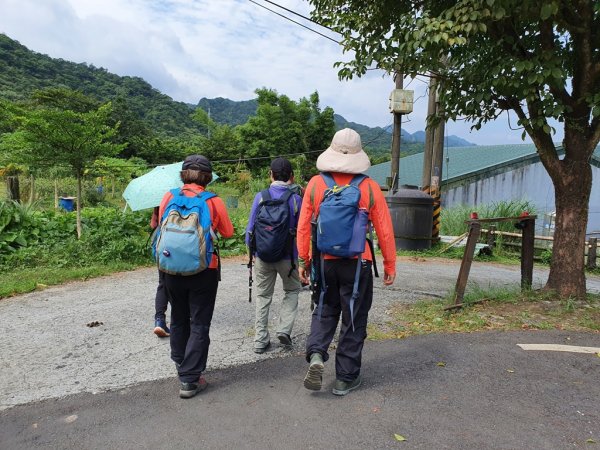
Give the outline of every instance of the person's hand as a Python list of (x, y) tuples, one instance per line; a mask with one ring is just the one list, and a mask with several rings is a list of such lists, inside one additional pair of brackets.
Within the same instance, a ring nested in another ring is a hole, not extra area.
[(308, 280), (309, 274), (306, 268), (304, 267), (300, 267), (299, 270), (299, 277), (302, 283), (309, 283), (309, 278)]
[(385, 272), (384, 275), (383, 280), (383, 284), (386, 286), (392, 285), (394, 282), (396, 275), (395, 273), (390, 274), (390, 273)]

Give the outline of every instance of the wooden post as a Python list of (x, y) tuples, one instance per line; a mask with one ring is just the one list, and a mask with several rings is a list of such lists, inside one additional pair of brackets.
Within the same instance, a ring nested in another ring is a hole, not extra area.
[(494, 225), (490, 225), (487, 235), (487, 244), (492, 250), (495, 246), (495, 241), (496, 237), (495, 236), (496, 230), (496, 226)]
[(471, 222), (469, 226), (469, 232), (456, 284), (455, 291), (454, 308), (458, 305), (462, 304), (467, 283), (471, 265), (474, 257), (475, 246), (479, 239), (481, 231), (481, 224), (478, 222)]
[(534, 252), (535, 221), (534, 218), (527, 218), (523, 220), (521, 253), (521, 290), (527, 290), (531, 289), (532, 285), (533, 272)]
[(587, 268), (590, 269), (595, 269), (596, 267), (597, 249), (597, 238), (594, 237), (589, 239), (589, 244), (587, 262)]

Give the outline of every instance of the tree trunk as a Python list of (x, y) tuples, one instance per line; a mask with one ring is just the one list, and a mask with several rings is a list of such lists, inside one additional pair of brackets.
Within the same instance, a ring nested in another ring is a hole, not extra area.
[(58, 209), (59, 204), (58, 187), (58, 181), (56, 178), (54, 181), (54, 205), (55, 209)]
[(19, 179), (17, 175), (13, 176), (6, 176), (6, 185), (7, 195), (8, 199), (13, 201), (20, 202), (20, 196)]
[(82, 175), (78, 171), (77, 176), (77, 187), (76, 210), (76, 220), (77, 236), (79, 240), (82, 234), (81, 215), (81, 209), (82, 187)]
[(545, 289), (554, 291), (563, 298), (568, 297), (584, 298), (586, 294), (586, 286), (584, 256), (586, 231), (588, 220), (589, 202), (592, 183), (592, 173), (590, 163), (586, 160), (569, 160), (565, 158), (561, 163), (560, 178), (553, 177), (555, 192), (556, 218), (552, 259), (549, 276)]

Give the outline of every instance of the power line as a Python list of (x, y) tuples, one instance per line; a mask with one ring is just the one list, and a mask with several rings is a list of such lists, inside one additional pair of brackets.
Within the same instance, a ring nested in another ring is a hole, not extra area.
[[(253, 0), (247, 0), (252, 3), (273, 13), (287, 20), (300, 26), (321, 36), (332, 41), (333, 42), (339, 45), (342, 43), (324, 34), (290, 18), (271, 9), (261, 4), (260, 4)], [(295, 13), (298, 15), (300, 14)], [(304, 16), (299, 15), (302, 17)]]
[(267, 3), (271, 4), (284, 10), (304, 19), (314, 23), (322, 27), (339, 34), (340, 33), (326, 25), (324, 25), (320, 23), (309, 17), (307, 17), (299, 13), (285, 7), (274, 2), (270, 0), (262, 0)]

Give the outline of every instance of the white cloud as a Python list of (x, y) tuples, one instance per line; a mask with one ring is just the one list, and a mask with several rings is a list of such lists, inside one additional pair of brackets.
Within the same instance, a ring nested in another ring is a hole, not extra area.
[[(333, 62), (348, 59), (337, 44), (288, 21), (246, 0), (1, 0), (0, 30), (34, 51), (76, 62), (86, 62), (120, 75), (140, 76), (159, 90), (177, 100), (195, 104), (202, 97), (214, 98), (219, 96), (237, 100), (254, 99), (254, 90), (261, 87), (271, 88), (294, 99), (310, 95), (315, 89), (319, 92), (322, 106), (329, 106), (348, 120), (371, 126), (385, 126), (393, 122), (388, 110), (388, 96), (394, 84), (391, 78), (375, 71), (362, 78), (349, 81), (339, 81)], [(477, 143), (520, 142), (520, 132), (509, 132), (505, 120), (486, 127), (481, 132), (469, 134), (469, 125), (459, 122), (448, 126), (450, 134), (455, 134)], [(411, 132), (424, 129), (427, 99), (423, 97), (416, 102), (414, 113), (406, 117), (406, 129)], [(279, 4), (306, 15), (310, 14), (308, 2), (300, 0), (279, 0)], [(278, 9), (286, 15), (334, 38), (335, 34)], [(425, 84), (414, 80), (410, 87), (418, 98), (425, 93)], [(277, 9), (270, 4), (256, 0), (271, 9)]]

